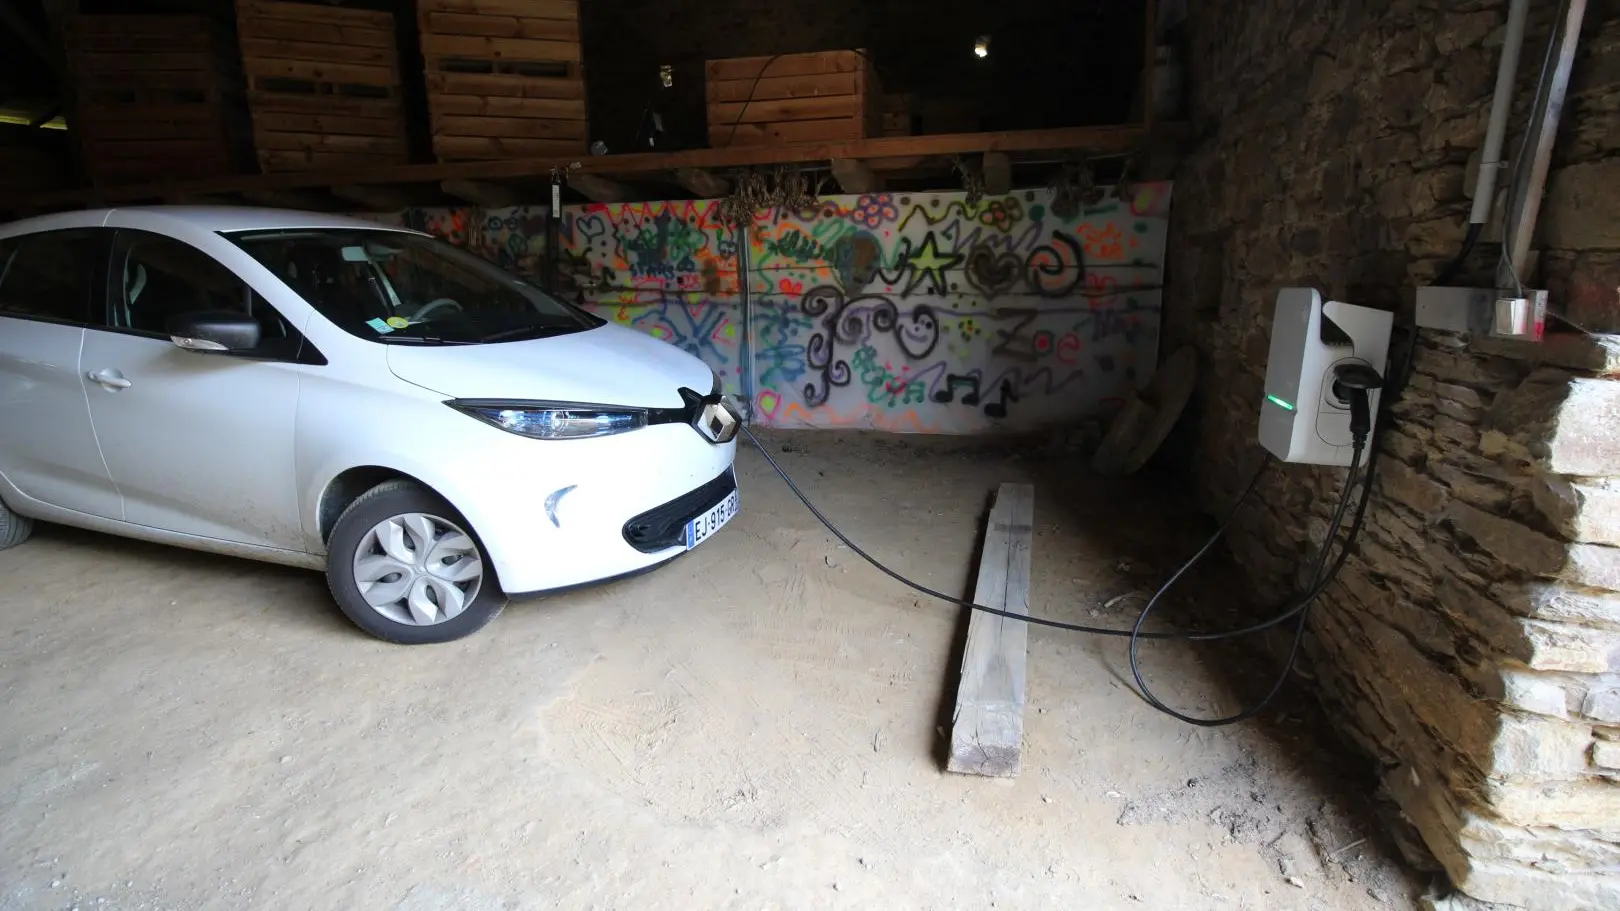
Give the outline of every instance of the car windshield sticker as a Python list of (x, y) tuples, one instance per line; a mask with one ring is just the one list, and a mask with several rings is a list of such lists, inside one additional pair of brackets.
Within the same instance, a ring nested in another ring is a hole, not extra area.
[(376, 331), (381, 334), (386, 334), (394, 331), (391, 325), (378, 317), (367, 320), (367, 324)]
[(394, 329), (404, 329), (410, 327), (410, 321), (404, 317), (398, 316), (390, 316), (386, 321), (386, 325)]

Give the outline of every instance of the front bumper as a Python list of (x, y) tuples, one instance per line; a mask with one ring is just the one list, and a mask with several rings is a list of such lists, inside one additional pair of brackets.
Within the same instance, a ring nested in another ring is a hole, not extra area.
[[(480, 464), (458, 478), (457, 491), (444, 491), (473, 526), (493, 564), (503, 590), (510, 593), (543, 593), (606, 580), (653, 567), (685, 552), (684, 524), (718, 503), (736, 487), (733, 465), (737, 443), (712, 444), (688, 425), (670, 423), (603, 438), (572, 441), (533, 441), (491, 428), (487, 446), (479, 446)], [(637, 522), (649, 525), (634, 544), (627, 535)]]
[(719, 504), (738, 489), (733, 468), (728, 467), (726, 471), (702, 486), (684, 495), (638, 515), (626, 522), (623, 528), (624, 540), (641, 553), (654, 554), (687, 545), (687, 524)]

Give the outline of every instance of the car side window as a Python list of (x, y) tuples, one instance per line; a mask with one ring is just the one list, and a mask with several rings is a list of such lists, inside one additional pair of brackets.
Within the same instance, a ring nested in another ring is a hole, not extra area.
[(260, 325), (260, 346), (247, 355), (279, 359), (297, 359), (303, 337), (239, 276), (207, 253), (180, 240), (140, 231), (120, 230), (109, 277), (109, 326), (165, 338), (170, 317), (198, 311), (229, 311), (251, 314)]
[(96, 228), (47, 231), (0, 240), (0, 315), (80, 325), (91, 321), (92, 303), (107, 258), (106, 231)]

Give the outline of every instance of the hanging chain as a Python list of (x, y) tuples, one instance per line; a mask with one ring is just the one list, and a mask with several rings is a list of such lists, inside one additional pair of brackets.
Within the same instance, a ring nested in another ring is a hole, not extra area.
[(985, 182), (983, 178), (982, 171), (970, 165), (959, 155), (952, 155), (951, 160), (952, 168), (961, 177), (965, 193), (965, 204), (970, 208), (975, 207), (985, 194)]
[(798, 213), (815, 210), (824, 180), (818, 179), (813, 188), (802, 169), (779, 165), (769, 177), (758, 170), (745, 170), (735, 176), (732, 194), (719, 200), (717, 210), (722, 222), (733, 227), (738, 227), (752, 221), (756, 212), (777, 209)]
[(1064, 164), (1057, 174), (1049, 188), (1052, 194), (1050, 209), (1054, 215), (1064, 218), (1071, 218), (1077, 216), (1082, 206), (1090, 202), (1096, 189), (1094, 172), (1086, 160)]

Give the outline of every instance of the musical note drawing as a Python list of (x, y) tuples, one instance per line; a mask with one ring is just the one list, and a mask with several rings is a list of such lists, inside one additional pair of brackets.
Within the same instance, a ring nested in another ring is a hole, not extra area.
[(1014, 402), (1018, 401), (1018, 397), (1010, 381), (1004, 379), (999, 388), (999, 397), (997, 401), (990, 402), (985, 405), (983, 410), (986, 415), (993, 418), (1005, 418), (1007, 414), (1007, 404), (1009, 400)]
[(947, 374), (944, 388), (937, 390), (933, 397), (935, 402), (946, 403), (954, 401), (957, 387), (962, 386), (971, 390), (961, 398), (962, 403), (969, 406), (974, 406), (978, 404), (980, 399), (980, 377), (976, 375), (963, 375)]

